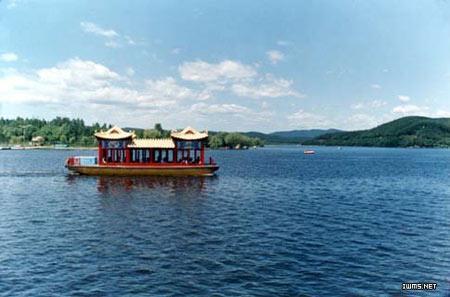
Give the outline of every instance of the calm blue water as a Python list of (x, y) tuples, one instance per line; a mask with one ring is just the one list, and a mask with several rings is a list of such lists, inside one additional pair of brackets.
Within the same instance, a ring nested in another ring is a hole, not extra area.
[[(450, 289), (450, 150), (376, 149), (352, 148), (317, 148), (317, 155), (303, 156), (303, 149), (294, 147), (274, 147), (244, 151), (216, 151), (212, 153), (221, 166), (216, 178), (110, 178), (69, 176), (62, 164), (68, 155), (90, 155), (90, 151), (0, 151), (0, 295), (9, 296), (301, 296), (447, 296)], [(431, 293), (401, 293), (401, 282), (433, 281), (438, 283), (438, 291)]]

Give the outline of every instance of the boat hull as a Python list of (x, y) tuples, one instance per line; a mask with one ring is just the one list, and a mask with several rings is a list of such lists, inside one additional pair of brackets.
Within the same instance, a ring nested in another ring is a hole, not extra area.
[(113, 166), (103, 165), (94, 165), (88, 166), (74, 165), (70, 165), (66, 167), (72, 172), (84, 175), (99, 176), (176, 176), (212, 176), (220, 167), (216, 165), (200, 165), (166, 166), (123, 166), (117, 165)]

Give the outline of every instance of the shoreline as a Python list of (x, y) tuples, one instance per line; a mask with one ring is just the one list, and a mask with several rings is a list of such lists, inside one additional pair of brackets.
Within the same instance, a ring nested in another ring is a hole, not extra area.
[[(318, 147), (337, 148), (341, 149), (346, 148), (368, 148), (391, 149), (450, 149), (450, 147), (438, 147), (440, 146), (432, 147), (400, 147), (402, 146), (394, 147), (372, 146), (351, 146), (325, 145), (321, 145), (313, 144), (315, 145), (294, 144), (290, 143), (288, 144), (283, 143), (279, 144), (268, 144), (262, 147), (238, 148), (240, 149), (224, 147), (218, 148), (206, 148), (209, 150), (218, 150), (241, 151), (258, 149), (282, 146), (303, 148), (310, 147)], [(10, 146), (0, 146), (0, 151), (3, 150), (95, 150), (99, 149), (96, 147), (85, 147), (81, 146), (71, 147), (70, 146), (66, 147), (42, 146), (22, 146), (18, 147)]]
[(0, 146), (0, 150), (95, 150), (98, 148), (96, 147), (66, 147), (58, 148), (60, 147), (55, 148), (54, 146), (22, 146), (18, 147), (10, 146)]

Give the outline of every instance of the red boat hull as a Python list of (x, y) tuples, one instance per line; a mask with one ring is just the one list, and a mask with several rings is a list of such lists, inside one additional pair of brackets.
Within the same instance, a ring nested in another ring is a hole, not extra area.
[(140, 166), (132, 165), (134, 166), (120, 165), (92, 165), (88, 166), (76, 165), (67, 165), (68, 169), (73, 172), (84, 175), (103, 176), (149, 176), (153, 175), (166, 176), (212, 176), (220, 167), (216, 165), (152, 165)]

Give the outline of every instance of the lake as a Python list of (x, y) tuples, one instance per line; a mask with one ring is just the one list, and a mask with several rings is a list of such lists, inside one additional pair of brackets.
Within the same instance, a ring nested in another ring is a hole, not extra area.
[[(40, 151), (0, 151), (0, 295), (13, 296), (264, 296), (447, 296), (450, 289), (450, 150), (430, 149), (316, 148), (317, 155), (304, 155), (301, 147), (290, 146), (241, 151), (210, 151), (221, 167), (217, 176), (210, 178), (163, 178), (84, 177), (68, 175), (64, 167), (64, 159), (70, 155), (93, 155), (93, 151), (44, 150)], [(403, 282), (437, 282), (437, 292), (401, 292)]]

